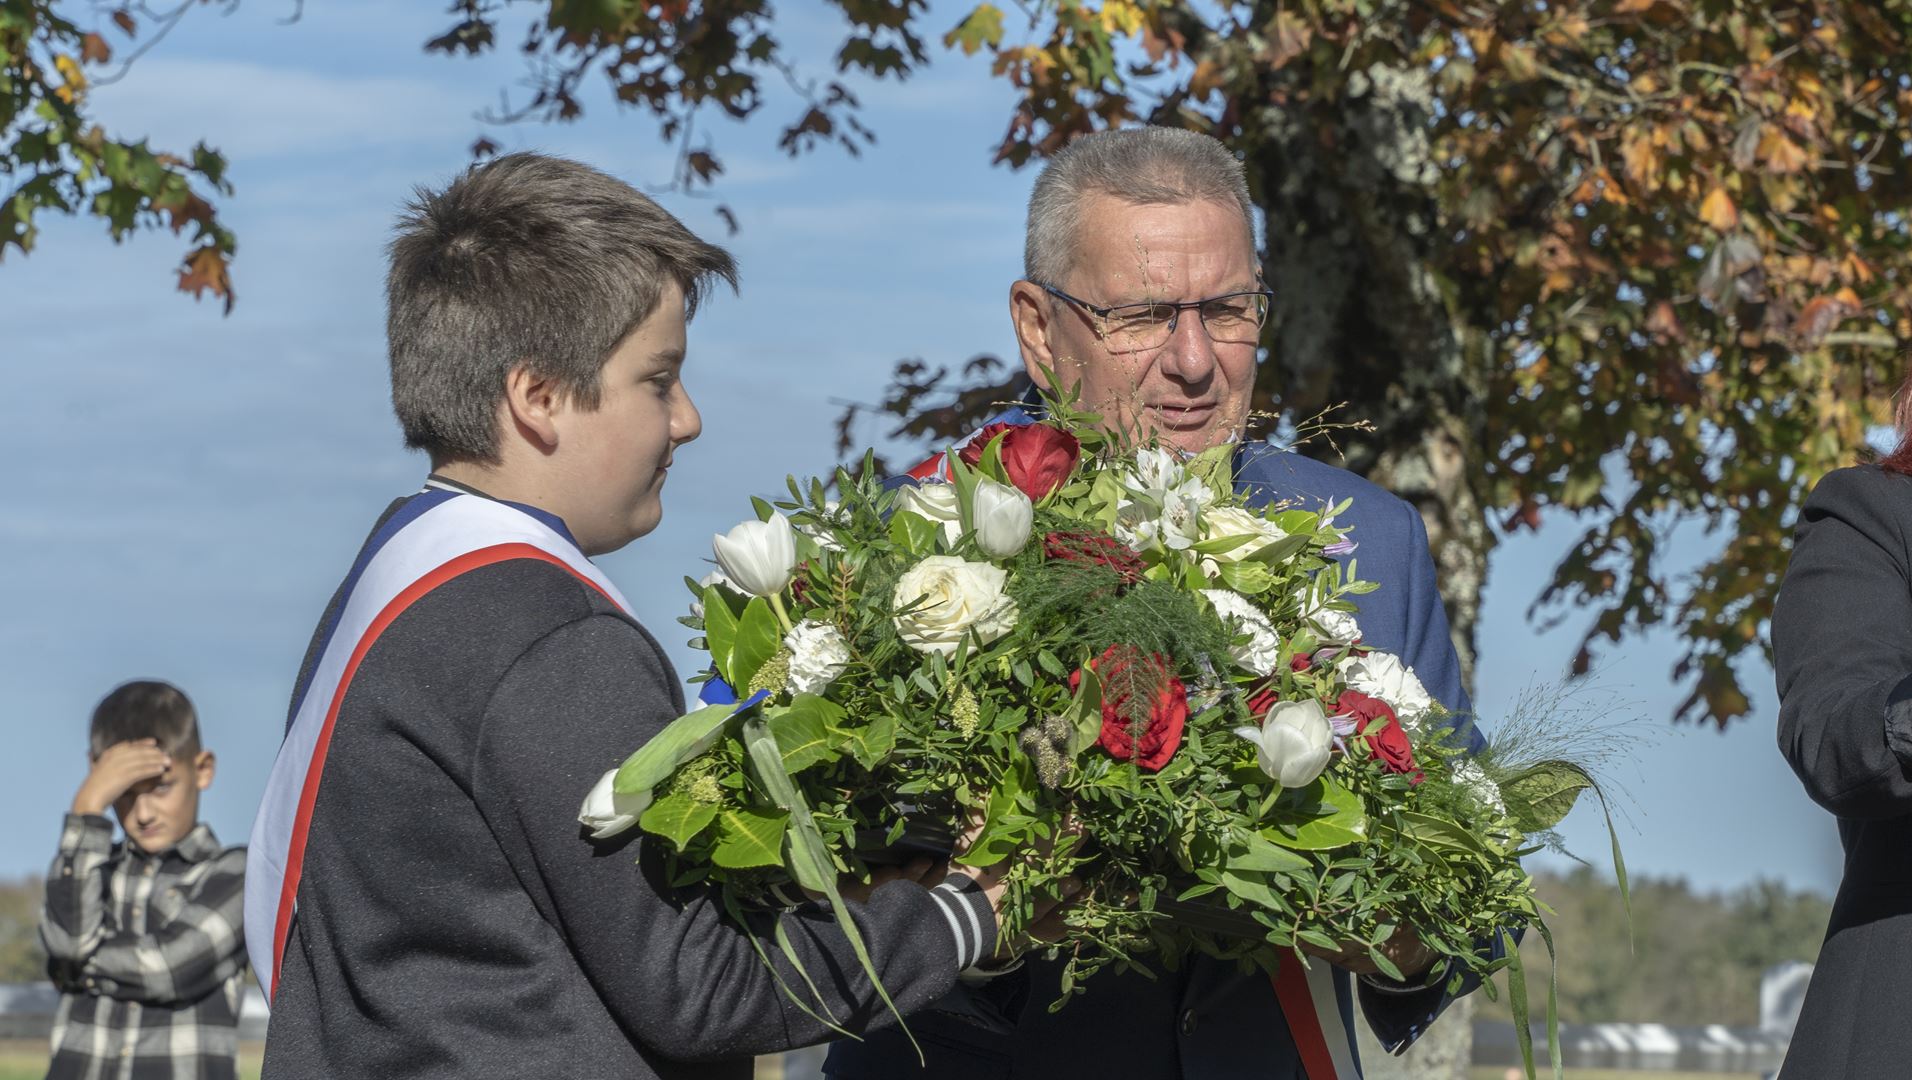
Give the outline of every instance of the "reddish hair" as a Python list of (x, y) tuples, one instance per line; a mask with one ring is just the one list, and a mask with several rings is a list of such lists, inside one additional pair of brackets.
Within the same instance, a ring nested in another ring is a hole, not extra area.
[(1879, 461), (1879, 465), (1885, 470), (1912, 476), (1912, 376), (1909, 376), (1896, 395), (1895, 412), (1895, 426), (1900, 440), (1895, 449)]

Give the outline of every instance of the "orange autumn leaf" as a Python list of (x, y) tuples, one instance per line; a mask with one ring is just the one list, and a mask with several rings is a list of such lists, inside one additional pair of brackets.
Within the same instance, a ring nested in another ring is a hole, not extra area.
[(1699, 212), (1702, 220), (1716, 231), (1724, 233), (1736, 227), (1739, 220), (1739, 213), (1733, 201), (1723, 187), (1715, 186), (1702, 202)]
[(1773, 172), (1783, 175), (1802, 171), (1809, 160), (1805, 151), (1789, 138), (1776, 129), (1768, 128), (1759, 141), (1759, 155)]
[(88, 63), (104, 64), (111, 59), (111, 50), (103, 37), (97, 33), (88, 33), (83, 37), (81, 56), (83, 62)]
[(224, 299), (227, 313), (231, 311), (234, 299), (231, 288), (227, 257), (214, 248), (202, 247), (187, 256), (184, 267), (180, 270), (177, 286), (179, 291), (192, 293), (197, 300), (206, 290)]

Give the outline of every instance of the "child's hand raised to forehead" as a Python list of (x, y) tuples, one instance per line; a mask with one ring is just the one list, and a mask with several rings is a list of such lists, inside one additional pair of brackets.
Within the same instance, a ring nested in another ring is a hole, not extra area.
[(122, 795), (139, 783), (165, 775), (173, 764), (171, 756), (161, 749), (156, 739), (142, 739), (117, 744), (108, 748), (97, 758), (75, 797), (71, 812), (83, 815), (102, 815)]

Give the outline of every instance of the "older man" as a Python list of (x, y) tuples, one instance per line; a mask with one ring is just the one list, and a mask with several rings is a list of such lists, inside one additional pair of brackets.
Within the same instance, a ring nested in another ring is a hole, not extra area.
[[(1269, 295), (1259, 273), (1249, 196), (1241, 166), (1221, 144), (1206, 136), (1167, 128), (1141, 128), (1082, 136), (1054, 158), (1035, 183), (1026, 233), (1025, 276), (1010, 287), (1011, 314), (1026, 369), (1037, 386), (1052, 377), (1078, 389), (1084, 409), (1101, 412), (1107, 423), (1192, 453), (1237, 440), (1246, 422)], [(1059, 963), (1036, 963), (958, 992), (910, 1021), (925, 1050), (926, 1067), (899, 1032), (886, 1031), (834, 1047), (825, 1071), (843, 1080), (927, 1076), (955, 1078), (1085, 1076), (1155, 1080), (1351, 1080), (1360, 1074), (1351, 1028), (1357, 1000), (1384, 1046), (1398, 1051), (1413, 1041), (1450, 1001), (1439, 979), (1424, 979), (1435, 957), (1407, 930), (1384, 946), (1407, 982), (1381, 977), (1363, 953), (1329, 954), (1312, 975), (1289, 963), (1274, 980), (1206, 959), (1156, 976), (1099, 974), (1061, 1011), (1046, 1008), (1060, 996)], [(1383, 587), (1359, 600), (1360, 631), (1368, 645), (1403, 656), (1437, 698), (1457, 715), (1471, 711), (1439, 598), (1424, 526), (1412, 506), (1348, 471), (1249, 441), (1236, 454), (1237, 485), (1261, 501), (1354, 502), (1342, 517), (1360, 543), (1361, 571)], [(1032, 409), (1019, 407), (997, 420), (1029, 422)]]

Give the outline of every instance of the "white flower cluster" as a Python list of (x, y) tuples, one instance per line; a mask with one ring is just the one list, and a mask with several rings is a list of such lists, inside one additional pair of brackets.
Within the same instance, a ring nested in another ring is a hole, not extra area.
[(1214, 495), (1203, 481), (1190, 475), (1172, 452), (1158, 447), (1137, 450), (1135, 463), (1123, 478), (1124, 494), (1119, 502), (1114, 531), (1117, 537), (1137, 551), (1160, 549), (1185, 550), (1202, 539), (1202, 513), (1214, 500)]
[(1342, 674), (1349, 688), (1386, 702), (1393, 707), (1399, 719), (1411, 731), (1417, 730), (1429, 717), (1436, 703), (1412, 669), (1390, 653), (1372, 652), (1352, 658), (1342, 667)]
[(1237, 635), (1245, 635), (1248, 640), (1231, 645), (1230, 655), (1237, 665), (1252, 674), (1265, 675), (1272, 673), (1278, 664), (1281, 639), (1264, 614), (1239, 593), (1222, 589), (1208, 589), (1201, 592), (1227, 627)]
[(1498, 815), (1506, 815), (1507, 808), (1498, 786), (1479, 765), (1470, 759), (1458, 759), (1453, 768), (1453, 781), (1472, 795), (1483, 805), (1490, 808)]
[(851, 654), (842, 636), (834, 626), (815, 620), (806, 619), (796, 625), (782, 640), (789, 653), (789, 671), (787, 687), (792, 694), (822, 694), (847, 667), (851, 659)]

